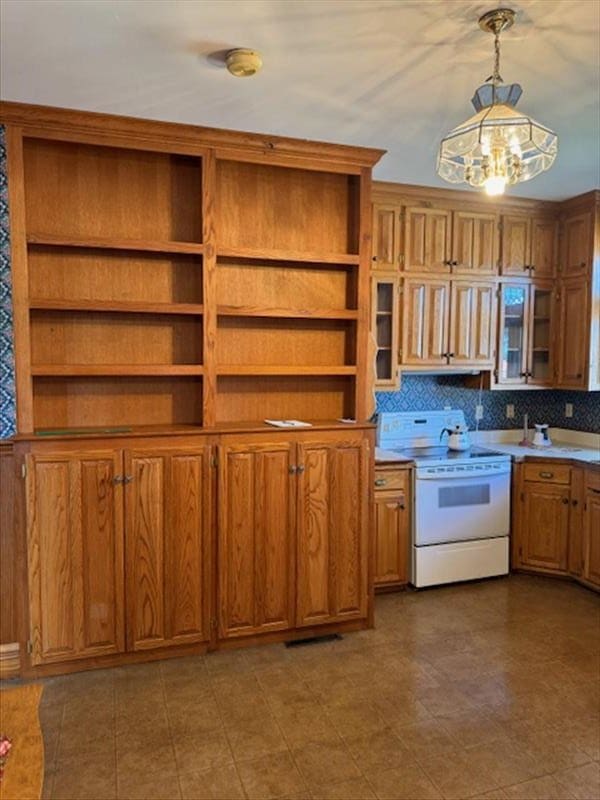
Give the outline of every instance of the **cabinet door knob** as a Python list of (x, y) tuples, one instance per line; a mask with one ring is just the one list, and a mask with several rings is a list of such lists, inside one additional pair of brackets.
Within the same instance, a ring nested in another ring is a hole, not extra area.
[(297, 470), (297, 467), (294, 465), (290, 465), (288, 469), (289, 474), (295, 474)]
[(403, 510), (405, 510), (405, 504), (401, 502), (400, 501), (397, 505), (398, 509)]
[(459, 264), (459, 262), (455, 260), (454, 260), (451, 262), (451, 266), (458, 266)]
[(122, 482), (125, 484), (131, 483), (134, 480), (134, 476), (130, 475), (125, 475)]
[(577, 507), (578, 505), (578, 500), (574, 499), (572, 502), (573, 507)]
[(582, 261), (579, 265), (580, 268), (582, 268), (586, 267), (586, 262), (584, 261)]
[(569, 503), (569, 498), (565, 497), (562, 498), (562, 502), (564, 505), (568, 505)]
[(447, 259), (443, 261), (443, 264), (450, 267), (453, 263), (451, 260)]
[(372, 261), (375, 262), (377, 261), (377, 256), (375, 255), (373, 256), (372, 257)]
[(297, 466), (296, 470), (298, 474), (302, 474), (305, 470), (305, 466), (304, 465), (301, 465)]
[(115, 485), (121, 484), (125, 481), (124, 480), (123, 476), (119, 475), (115, 475), (112, 480), (112, 483)]

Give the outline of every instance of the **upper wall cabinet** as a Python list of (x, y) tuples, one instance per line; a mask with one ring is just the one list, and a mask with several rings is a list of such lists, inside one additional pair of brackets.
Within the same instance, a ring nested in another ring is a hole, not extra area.
[(563, 219), (562, 242), (560, 266), (561, 277), (585, 277), (591, 269), (593, 261), (593, 215), (591, 211), (586, 211), (582, 213), (569, 214)]
[(403, 263), (405, 271), (417, 273), (443, 273), (457, 275), (487, 275), (496, 272), (497, 252), (497, 216), (492, 213), (454, 211), (432, 208), (410, 207), (405, 209), (404, 240), (404, 256)]
[(498, 245), (497, 218), (496, 213), (461, 211), (433, 207), (429, 204), (415, 206), (375, 203), (373, 209), (373, 245), (372, 268), (376, 270), (398, 270), (419, 274), (451, 274), (480, 276), (493, 274), (497, 271)]
[(400, 243), (400, 223), (401, 209), (397, 206), (389, 204), (377, 204), (373, 204), (372, 256), (372, 269), (387, 271), (396, 270), (399, 265)]
[(492, 213), (482, 213), (455, 211), (453, 215), (452, 268), (454, 274), (462, 273), (475, 275), (492, 274), (497, 271), (497, 216)]
[(553, 218), (540, 218), (522, 214), (517, 215), (503, 215), (501, 223), (501, 252), (500, 267), (503, 275), (540, 278), (551, 277), (555, 274), (557, 258), (558, 230), (558, 221)]
[(439, 272), (450, 272), (451, 265), (450, 252), (451, 220), (451, 211), (433, 208), (409, 207), (404, 210), (404, 250), (402, 263), (405, 271), (418, 273)]

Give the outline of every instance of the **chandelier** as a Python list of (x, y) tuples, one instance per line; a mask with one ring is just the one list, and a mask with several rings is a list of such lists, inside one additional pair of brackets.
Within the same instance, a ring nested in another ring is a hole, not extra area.
[(479, 27), (494, 35), (495, 55), (493, 73), (476, 91), (471, 101), (476, 111), (474, 115), (448, 133), (442, 140), (438, 154), (437, 173), (449, 183), (466, 183), (476, 187), (484, 187), (488, 195), (503, 194), (506, 186), (530, 180), (553, 165), (558, 149), (557, 134), (514, 108), (523, 92), (519, 84), (503, 85), (500, 73), (500, 33), (513, 25), (516, 12), (505, 7), (485, 13), (479, 20)]

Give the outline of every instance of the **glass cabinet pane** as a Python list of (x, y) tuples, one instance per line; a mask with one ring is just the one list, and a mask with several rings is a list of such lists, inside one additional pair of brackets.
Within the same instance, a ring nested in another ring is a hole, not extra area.
[(376, 382), (379, 387), (393, 388), (396, 382), (397, 362), (397, 341), (399, 320), (397, 310), (398, 285), (396, 280), (391, 278), (387, 280), (379, 278), (374, 282), (372, 299), (373, 303), (373, 333), (376, 345)]
[(528, 294), (528, 287), (524, 285), (505, 285), (502, 289), (502, 305), (501, 314), (502, 326), (500, 342), (499, 382), (520, 383), (525, 381), (524, 371), (526, 310)]
[(551, 358), (552, 302), (552, 289), (546, 288), (532, 287), (533, 296), (532, 305), (531, 340), (530, 382), (542, 383), (551, 380)]

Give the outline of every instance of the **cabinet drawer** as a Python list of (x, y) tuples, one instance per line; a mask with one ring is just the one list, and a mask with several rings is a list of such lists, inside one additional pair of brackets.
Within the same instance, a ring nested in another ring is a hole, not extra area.
[(375, 476), (374, 485), (376, 491), (402, 490), (406, 492), (408, 488), (409, 472), (408, 470), (375, 469)]
[(557, 484), (570, 484), (571, 467), (565, 465), (545, 464), (524, 464), (524, 480), (529, 481), (554, 483)]
[(585, 482), (587, 488), (591, 489), (595, 492), (600, 491), (600, 470), (592, 470), (588, 469), (586, 472)]

